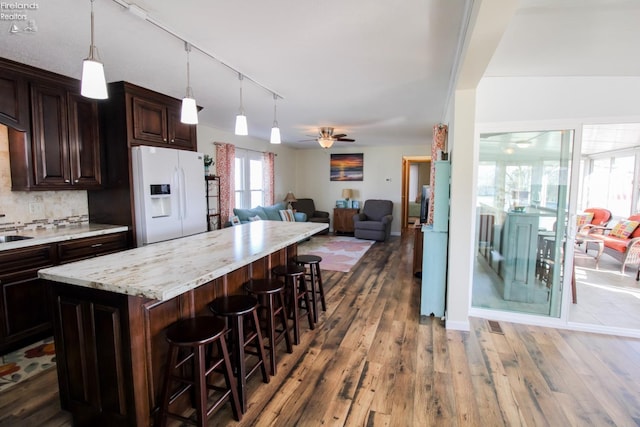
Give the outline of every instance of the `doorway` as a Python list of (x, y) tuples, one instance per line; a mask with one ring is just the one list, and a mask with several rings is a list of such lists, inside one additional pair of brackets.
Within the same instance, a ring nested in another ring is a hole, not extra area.
[(401, 229), (406, 229), (410, 224), (414, 224), (416, 220), (420, 220), (422, 185), (430, 185), (431, 169), (431, 156), (403, 156), (402, 161), (402, 207), (401, 214), (402, 218)]

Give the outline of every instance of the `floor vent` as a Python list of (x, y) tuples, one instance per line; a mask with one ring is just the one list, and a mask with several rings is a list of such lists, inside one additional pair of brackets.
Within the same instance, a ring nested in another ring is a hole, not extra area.
[(504, 333), (499, 323), (500, 322), (488, 320), (488, 323), (490, 332), (493, 333), (500, 334), (504, 334)]

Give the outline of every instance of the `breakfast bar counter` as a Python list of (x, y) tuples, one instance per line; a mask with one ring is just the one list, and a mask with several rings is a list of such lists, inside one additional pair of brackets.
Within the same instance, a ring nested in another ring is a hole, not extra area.
[(242, 284), (251, 278), (268, 277), (272, 268), (286, 263), (297, 254), (297, 243), (327, 228), (327, 224), (269, 221), (256, 221), (224, 229), (151, 245), (100, 257), (40, 270), (39, 276), (49, 281), (54, 308), (54, 333), (61, 404), (62, 408), (71, 411), (76, 425), (128, 425), (149, 426), (154, 424), (168, 345), (164, 337), (165, 328), (179, 319), (209, 314), (208, 303), (218, 296), (242, 292)]

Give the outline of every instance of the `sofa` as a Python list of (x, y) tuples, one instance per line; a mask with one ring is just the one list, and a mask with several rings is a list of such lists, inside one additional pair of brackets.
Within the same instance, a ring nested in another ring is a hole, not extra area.
[(393, 204), (390, 200), (383, 200), (371, 199), (365, 201), (362, 212), (358, 213), (353, 216), (354, 230), (354, 235), (356, 238), (380, 241), (385, 241), (389, 238), (392, 220)]
[[(281, 210), (287, 210), (287, 205), (283, 202), (279, 202), (274, 205), (265, 207), (260, 206), (249, 209), (233, 208), (234, 215), (238, 217), (241, 223), (246, 223), (253, 220), (257, 217), (261, 220), (267, 220), (282, 221), (280, 213)], [(307, 222), (307, 215), (302, 212), (294, 212), (294, 217), (296, 222)]]
[[(618, 222), (613, 228), (609, 228), (590, 224), (586, 224), (580, 228), (580, 233), (576, 239), (582, 239), (586, 242), (585, 251), (598, 245), (603, 245), (602, 249), (604, 253), (612, 257), (621, 263), (621, 274), (624, 274), (626, 265), (636, 265), (640, 264), (640, 214), (636, 214)], [(636, 280), (640, 279), (639, 274), (636, 274)]]
[[(330, 222), (329, 213), (325, 211), (317, 211), (313, 199), (307, 198), (299, 198), (296, 202), (292, 202), (292, 206), (297, 213), (304, 213), (306, 216), (306, 221), (310, 222), (323, 223), (329, 224)], [(329, 232), (329, 227), (328, 229), (318, 234), (325, 234)]]

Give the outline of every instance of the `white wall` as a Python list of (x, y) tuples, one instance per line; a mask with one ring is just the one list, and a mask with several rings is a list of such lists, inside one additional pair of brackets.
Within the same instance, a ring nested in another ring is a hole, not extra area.
[(482, 79), (478, 86), (477, 103), (477, 123), (495, 123), (531, 121), (553, 121), (577, 119), (587, 122), (602, 120), (629, 120), (631, 116), (640, 116), (640, 77), (516, 77), (506, 78), (493, 77)]
[[(342, 199), (341, 194), (344, 188), (354, 189), (354, 199), (363, 202), (369, 199), (384, 199), (391, 200), (394, 204), (393, 220), (391, 231), (394, 235), (399, 235), (401, 230), (402, 156), (425, 156), (430, 154), (431, 146), (430, 142), (425, 141), (424, 146), (395, 146), (391, 144), (386, 147), (357, 147), (324, 149), (296, 150), (296, 181), (292, 189), (297, 197), (308, 197), (313, 198), (317, 209), (327, 211), (333, 216), (333, 210), (336, 200)], [(330, 181), (330, 153), (363, 153), (364, 164), (363, 169), (364, 176), (363, 181), (342, 182)]]

